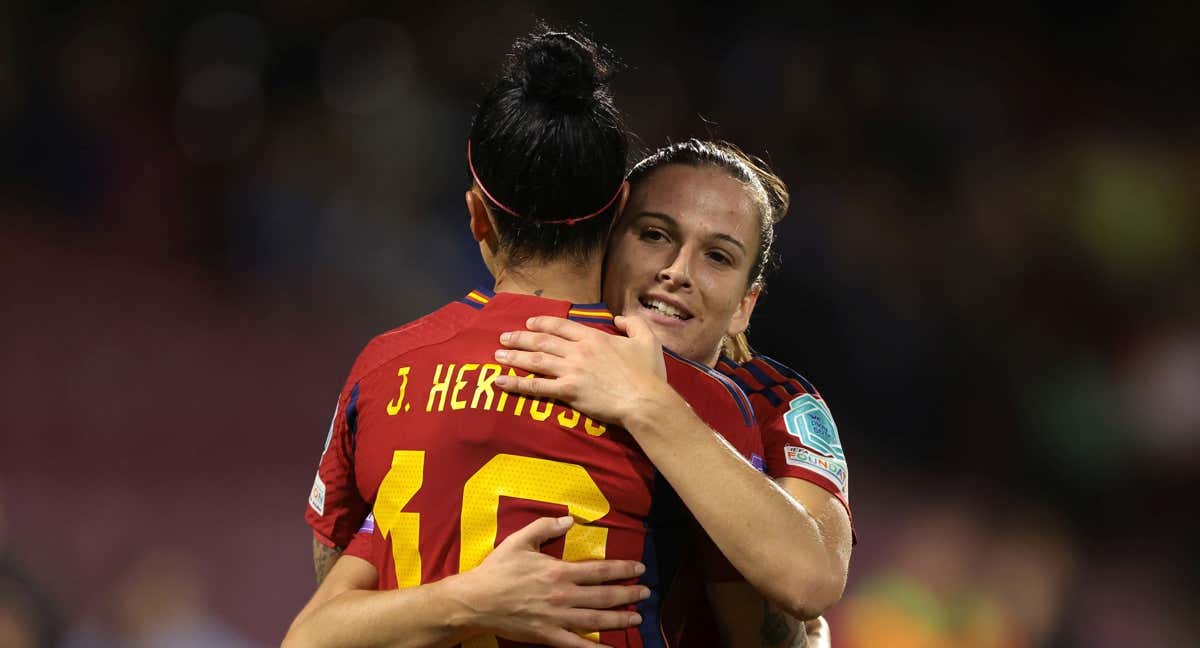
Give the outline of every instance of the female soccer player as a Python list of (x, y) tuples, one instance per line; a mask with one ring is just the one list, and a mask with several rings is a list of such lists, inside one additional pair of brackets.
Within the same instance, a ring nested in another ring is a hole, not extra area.
[[(631, 544), (655, 529), (642, 523), (656, 479), (648, 462), (622, 439), (589, 420), (580, 425), (580, 413), (545, 400), (530, 402), (527, 416), (539, 425), (559, 427), (551, 437), (521, 417), (525, 399), (510, 403), (490, 389), (502, 369), (472, 355), (474, 346), (492, 344), (503, 328), (540, 314), (602, 319), (607, 312), (567, 302), (597, 298), (607, 221), (627, 196), (623, 182), (624, 131), (609, 97), (596, 47), (572, 35), (546, 33), (518, 47), (507, 76), (484, 98), (473, 124), (467, 154), (474, 185), (466, 195), (472, 231), (496, 280), (496, 294), (475, 293), (413, 324), (376, 338), (362, 354), (340, 399), (333, 430), (310, 500), (309, 520), (317, 533), (337, 545), (350, 520), (355, 527), (378, 492), (374, 518), (390, 544), (378, 563), (350, 557), (338, 561), (312, 601), (295, 620), (286, 643), (305, 646), (403, 642), (412, 645), (455, 643), (487, 631), (515, 640), (580, 645), (583, 640), (562, 630), (546, 639), (546, 622), (529, 611), (567, 607), (577, 614), (562, 624), (574, 630), (624, 628), (642, 621), (636, 613), (595, 611), (646, 598), (647, 588), (623, 586), (583, 588), (577, 586), (632, 575), (590, 570), (565, 576), (563, 567), (543, 571), (548, 579), (504, 607), (486, 585), (512, 586), (522, 573), (489, 568), (489, 554), (499, 534), (496, 505), (504, 494), (528, 511), (536, 501), (566, 505), (577, 525), (565, 535), (564, 557), (646, 556), (650, 543), (633, 554)], [(666, 369), (674, 384), (693, 393), (695, 406), (672, 424), (689, 427), (696, 445), (733, 461), (725, 487), (754, 505), (743, 508), (745, 520), (769, 533), (727, 527), (713, 534), (718, 546), (753, 583), (794, 612), (820, 607), (822, 600), (796, 585), (812, 565), (784, 554), (793, 537), (813, 521), (731, 447), (757, 433), (740, 427), (752, 420), (739, 392), (694, 368), (668, 360)], [(714, 516), (702, 490), (680, 494), (702, 522)], [(608, 634), (631, 645), (661, 642), (653, 625), (641, 632)], [(519, 539), (531, 547), (571, 526), (568, 522)], [(586, 502), (560, 498), (561, 479), (569, 479), (567, 492), (585, 495)], [(427, 390), (416, 405), (405, 395), (410, 382)], [(773, 555), (774, 570), (751, 569), (753, 561)], [(460, 557), (453, 570), (444, 555), (458, 546)], [(380, 581), (407, 589), (368, 592)], [(525, 454), (493, 453), (498, 443)], [(609, 463), (596, 473), (574, 469)], [(653, 597), (638, 609), (655, 612)], [(424, 480), (436, 481), (442, 490), (424, 487)]]
[[(559, 399), (590, 415), (625, 426), (680, 493), (694, 489), (721, 490), (728, 461), (707, 461), (695, 453), (689, 438), (665, 423), (687, 408), (654, 374), (659, 343), (689, 359), (726, 370), (752, 397), (763, 433), (768, 473), (811, 514), (814, 525), (795, 537), (791, 552), (818, 558), (806, 581), (821, 601), (833, 602), (844, 587), (851, 542), (845, 459), (828, 409), (808, 381), (768, 358), (751, 356), (743, 336), (761, 288), (773, 237), (773, 226), (787, 210), (787, 192), (781, 181), (731, 145), (691, 140), (661, 149), (637, 165), (630, 174), (631, 196), (612, 236), (606, 262), (605, 297), (614, 310), (630, 317), (617, 321), (630, 337), (604, 336), (562, 320), (537, 318), (528, 323), (532, 332), (510, 332), (501, 341), (508, 349), (496, 355), (506, 363), (536, 372), (544, 378), (504, 378), (498, 383), (508, 390)], [(730, 615), (720, 612), (746, 600), (743, 583), (708, 587), (726, 638), (747, 637), (744, 613), (739, 624), (729, 624)], [(746, 507), (732, 502), (724, 515), (705, 520), (705, 529), (715, 536), (721, 526), (746, 524), (736, 512)], [(792, 627), (775, 608), (763, 620), (764, 637), (774, 628)], [(767, 571), (779, 562), (764, 558), (758, 567)], [(722, 357), (722, 345), (738, 358)]]

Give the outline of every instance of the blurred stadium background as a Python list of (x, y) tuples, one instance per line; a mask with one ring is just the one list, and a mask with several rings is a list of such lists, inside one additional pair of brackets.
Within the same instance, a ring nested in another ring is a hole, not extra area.
[(70, 646), (270, 645), (314, 587), (303, 509), (337, 391), (358, 349), (373, 334), (415, 317), (487, 280), (466, 229), (464, 139), (474, 102), (511, 41), (541, 18), (563, 25), (581, 18), (630, 65), (615, 83), (618, 101), (648, 148), (693, 135), (723, 137), (769, 159), (794, 190), (791, 214), (780, 227), (782, 263), (750, 333), (759, 348), (801, 370), (821, 388), (837, 416), (852, 465), (852, 495), (859, 537), (846, 598), (830, 613), (836, 647), (1198, 646), (1198, 535), (1191, 523), (1200, 450), (1200, 54), (1197, 5), (1151, 9), (1139, 2), (1001, 3), (949, 13), (848, 10), (831, 3), (600, 3), (570, 10), (547, 3), (366, 3), (362, 2), (114, 3), (1, 0), (0, 7), (0, 275), (3, 442), (0, 446), (0, 643), (11, 642), (43, 592)]

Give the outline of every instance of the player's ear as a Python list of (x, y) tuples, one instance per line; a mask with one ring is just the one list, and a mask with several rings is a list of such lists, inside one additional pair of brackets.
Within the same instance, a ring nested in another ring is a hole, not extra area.
[(465, 200), (470, 219), (470, 228), (474, 239), (478, 242), (483, 242), (494, 235), (494, 226), (490, 218), (489, 212), (483, 200), (472, 187), (465, 192)]
[(761, 291), (761, 286), (756, 282), (741, 299), (734, 313), (728, 329), (727, 328), (726, 335), (732, 337), (745, 331), (748, 327), (751, 316), (756, 305), (757, 299)]

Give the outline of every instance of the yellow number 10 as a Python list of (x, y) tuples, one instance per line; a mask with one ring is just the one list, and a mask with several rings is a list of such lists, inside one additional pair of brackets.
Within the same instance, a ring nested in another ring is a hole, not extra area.
[[(609, 502), (584, 468), (575, 464), (508, 454), (498, 454), (471, 476), (464, 485), (460, 530), (459, 573), (478, 567), (495, 547), (497, 537), (499, 498), (503, 496), (567, 506), (568, 513), (578, 521), (566, 534), (563, 555), (564, 560), (575, 561), (605, 558), (608, 529), (587, 524), (605, 516), (610, 510)], [(404, 508), (422, 486), (425, 451), (394, 451), (391, 469), (381, 483), (374, 511), (376, 521), (384, 537), (391, 537), (398, 587), (411, 587), (421, 584), (421, 562), (419, 548), (419, 514), (402, 512)], [(485, 648), (496, 645), (495, 637), (477, 637), (464, 643), (464, 648)], [(598, 633), (591, 633), (588, 637), (598, 641)]]

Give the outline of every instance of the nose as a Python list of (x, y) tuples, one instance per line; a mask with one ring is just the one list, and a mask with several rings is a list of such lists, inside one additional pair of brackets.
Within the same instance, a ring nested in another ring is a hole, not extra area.
[(688, 260), (688, 255), (681, 252), (675, 255), (671, 264), (661, 269), (657, 275), (657, 280), (662, 283), (666, 284), (670, 289), (690, 288), (692, 284), (690, 277), (690, 270)]

